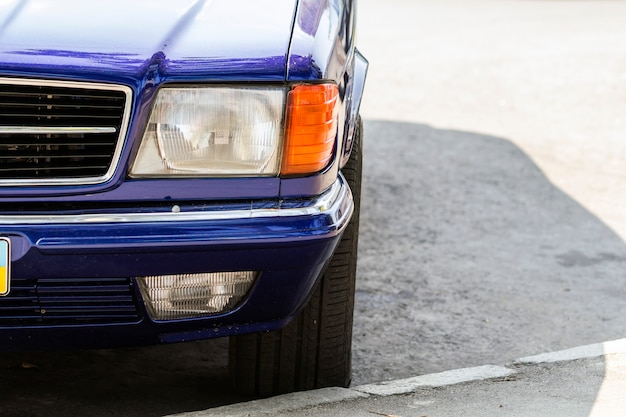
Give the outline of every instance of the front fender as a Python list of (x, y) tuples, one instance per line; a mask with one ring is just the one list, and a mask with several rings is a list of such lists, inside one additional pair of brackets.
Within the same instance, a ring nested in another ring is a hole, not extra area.
[[(368, 66), (368, 62), (357, 50), (355, 44), (356, 12), (356, 0), (299, 0), (293, 24), (292, 35), (287, 62), (287, 82), (315, 82), (321, 80), (336, 82), (340, 90), (341, 103), (337, 136), (335, 161), (326, 171), (320, 174), (311, 189), (323, 189), (329, 186), (336, 176), (337, 172), (346, 162), (350, 155), (355, 128), (358, 122), (358, 115)], [(297, 189), (302, 191), (301, 182), (309, 180), (282, 180), (281, 194), (289, 195)]]
[(369, 63), (357, 49), (354, 56), (354, 64), (352, 68), (353, 73), (350, 78), (350, 82), (347, 87), (346, 100), (346, 124), (340, 165), (341, 169), (348, 161), (352, 148), (355, 130), (358, 124), (359, 112), (361, 102), (364, 90), (366, 76)]
[(351, 0), (299, 0), (294, 21), (288, 59), (287, 77), (288, 81), (309, 81), (322, 79), (335, 81), (340, 85), (350, 57), (354, 51), (355, 11), (355, 2)]

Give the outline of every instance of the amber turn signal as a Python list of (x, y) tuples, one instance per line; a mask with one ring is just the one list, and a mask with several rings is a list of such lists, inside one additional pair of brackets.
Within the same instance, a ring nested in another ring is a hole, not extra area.
[(337, 116), (338, 86), (333, 84), (321, 84), (319, 85), (298, 85), (289, 92), (287, 100), (285, 143), (281, 172), (282, 175), (299, 175), (318, 172), (325, 168), (332, 158), (337, 130)]

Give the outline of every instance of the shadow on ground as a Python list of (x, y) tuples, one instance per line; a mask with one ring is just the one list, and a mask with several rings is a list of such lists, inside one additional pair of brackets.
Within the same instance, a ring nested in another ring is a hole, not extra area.
[[(626, 259), (626, 244), (599, 220), (551, 184), (528, 156), (506, 139), (465, 132), (436, 129), (420, 124), (367, 121), (365, 127), (365, 166), (354, 340), (354, 385), (490, 363), (502, 364), (518, 357), (623, 337), (626, 327), (626, 292), (623, 270)], [(227, 376), (227, 340), (221, 340), (183, 345), (118, 350), (24, 354), (3, 354), (0, 358), (0, 416), (129, 416), (162, 415), (202, 409), (246, 400), (230, 391)]]
[(17, 353), (3, 354), (0, 358), (0, 415), (4, 417), (67, 416), (157, 416), (204, 409), (251, 399), (236, 395), (230, 388), (226, 366), (228, 345), (227, 339), (194, 343), (143, 348), (67, 352)]
[(365, 126), (365, 169), (354, 334), (354, 383), (361, 384), (489, 363), (502, 364), (521, 356), (621, 338), (626, 334), (625, 243), (597, 218), (553, 185), (525, 153), (506, 139), (466, 132), (437, 129), (425, 125), (382, 121), (368, 121)]

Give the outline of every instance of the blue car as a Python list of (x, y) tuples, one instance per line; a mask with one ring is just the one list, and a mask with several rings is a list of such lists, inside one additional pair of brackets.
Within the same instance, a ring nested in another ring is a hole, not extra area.
[(0, 335), (0, 350), (104, 348), (172, 343), (230, 336), (229, 370), (238, 391), (261, 396), (332, 385), (347, 386), (350, 381), (350, 359), (360, 197), (362, 129), (359, 112), (368, 63), (355, 48), (355, 0), (161, 0), (139, 1), (7, 0), (0, 7)]

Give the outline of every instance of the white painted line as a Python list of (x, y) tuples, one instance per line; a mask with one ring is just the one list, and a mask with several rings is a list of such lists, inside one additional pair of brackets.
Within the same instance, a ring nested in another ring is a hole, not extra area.
[(444, 386), (479, 380), (506, 377), (516, 373), (514, 370), (505, 367), (490, 365), (477, 367), (460, 369), (425, 375), (405, 379), (358, 386), (351, 389), (362, 392), (375, 395), (386, 396), (409, 393), (423, 387), (435, 387)]
[(361, 398), (367, 398), (369, 395), (348, 389), (334, 387), (302, 392), (292, 393), (269, 398), (214, 408), (202, 411), (192, 412), (180, 414), (176, 414), (175, 417), (244, 417), (266, 415), (273, 415), (280, 412), (292, 411), (323, 404), (340, 402), (346, 400)]
[(545, 353), (537, 355), (520, 358), (515, 361), (516, 363), (527, 364), (552, 363), (557, 362), (591, 358), (612, 354), (622, 353), (626, 353), (626, 339), (621, 339), (602, 343), (583, 346), (555, 352)]

